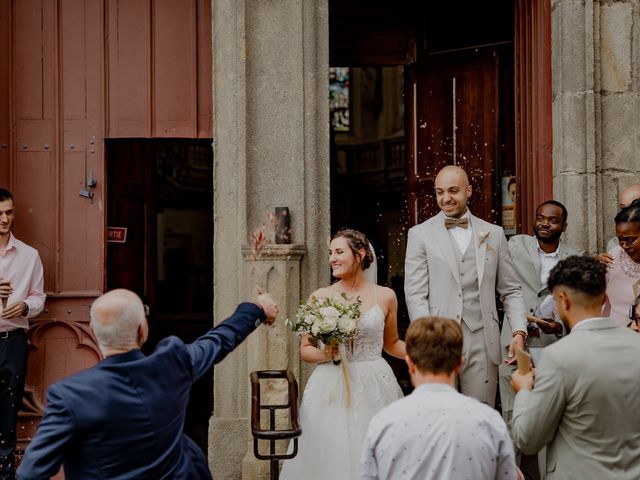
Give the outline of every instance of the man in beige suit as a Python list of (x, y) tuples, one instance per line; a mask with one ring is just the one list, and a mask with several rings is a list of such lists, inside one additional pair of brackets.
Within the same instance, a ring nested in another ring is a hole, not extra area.
[(428, 316), (437, 316), (454, 319), (462, 325), (464, 339), (463, 350), (464, 363), (459, 378), (461, 393), (474, 397), (490, 406), (494, 406), (498, 379), (498, 365), (501, 360), (500, 337), (496, 304), (496, 291), (500, 296), (511, 323), (513, 334), (510, 344), (510, 353), (516, 345), (522, 348), (526, 337), (526, 322), (521, 289), (515, 275), (505, 236), (502, 228), (486, 222), (472, 215), (467, 208), (467, 201), (472, 192), (466, 172), (458, 166), (446, 166), (438, 174), (435, 181), (436, 199), (442, 212), (409, 230), (405, 266), (405, 294), (410, 320)]
[[(567, 209), (559, 202), (549, 199), (537, 207), (533, 229), (534, 235), (517, 235), (511, 238), (508, 243), (517, 277), (522, 287), (525, 310), (528, 315), (540, 315), (538, 308), (548, 298), (547, 280), (551, 269), (561, 260), (573, 255), (577, 255), (581, 253), (560, 240), (567, 227)], [(564, 332), (559, 318), (546, 318), (550, 323), (543, 322), (539, 325), (529, 324), (527, 345), (531, 350), (546, 347), (561, 338)], [(512, 415), (515, 394), (511, 386), (511, 376), (515, 367), (504, 362), (499, 367), (500, 376), (499, 383), (503, 418), (509, 426)], [(544, 471), (538, 472), (538, 463), (536, 457), (518, 458), (520, 467), (530, 478), (538, 478), (540, 472), (544, 479)], [(504, 321), (501, 333), (501, 342), (504, 360), (508, 360), (507, 351), (512, 335), (512, 330), (509, 322)], [(540, 464), (546, 463), (545, 457), (541, 457)]]
[(595, 258), (573, 256), (560, 262), (550, 273), (548, 284), (556, 303), (559, 314), (570, 334), (543, 350), (535, 374), (535, 387), (533, 371), (523, 374), (514, 371), (512, 382), (516, 393), (512, 424), (512, 434), (515, 445), (524, 453), (533, 454), (547, 444), (546, 474), (548, 480), (597, 479), (636, 480), (640, 478), (640, 377), (635, 367), (640, 357), (640, 335), (617, 324), (612, 319), (600, 317), (606, 289), (606, 267)]

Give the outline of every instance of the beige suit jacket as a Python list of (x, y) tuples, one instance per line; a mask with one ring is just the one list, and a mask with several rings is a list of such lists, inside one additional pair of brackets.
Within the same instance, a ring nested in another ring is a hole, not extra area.
[(640, 480), (640, 376), (635, 367), (640, 357), (640, 335), (624, 327), (617, 326), (609, 317), (585, 321), (583, 325), (578, 324), (569, 335), (544, 349), (537, 367), (535, 385), (532, 391), (522, 390), (516, 395), (512, 423), (512, 434), (515, 445), (524, 453), (533, 454), (547, 444), (547, 479), (579, 480), (592, 479)]
[[(541, 269), (537, 237), (528, 235), (516, 235), (510, 239), (508, 243), (517, 277), (522, 287), (524, 308), (527, 315), (534, 315), (536, 309), (549, 293), (547, 286), (542, 284), (540, 280), (540, 273)], [(530, 337), (527, 343), (530, 346), (546, 346), (556, 341), (558, 337), (554, 334), (549, 335), (542, 333), (540, 337)], [(504, 322), (501, 334), (504, 360), (507, 358), (507, 347), (512, 337), (512, 330), (508, 322)], [(563, 260), (572, 255), (581, 255), (581, 252), (561, 241), (559, 246), (558, 259)]]
[[(424, 316), (440, 316), (460, 321), (463, 307), (462, 302), (460, 275), (451, 239), (444, 224), (445, 215), (441, 212), (435, 216), (409, 230), (405, 266), (405, 294), (410, 320), (414, 320)], [(514, 271), (506, 239), (502, 228), (469, 214), (473, 234), (471, 247), (476, 248), (476, 264), (480, 294), (480, 304), (488, 356), (495, 366), (501, 361), (500, 337), (496, 304), (496, 291), (499, 294), (514, 330), (526, 330), (526, 321), (522, 298), (522, 291)]]

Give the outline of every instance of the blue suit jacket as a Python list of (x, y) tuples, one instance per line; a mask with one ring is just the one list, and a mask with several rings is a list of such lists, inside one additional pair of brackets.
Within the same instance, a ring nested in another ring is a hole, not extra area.
[(164, 479), (211, 479), (205, 455), (183, 432), (185, 411), (193, 383), (243, 341), (266, 317), (256, 304), (242, 303), (233, 315), (191, 344), (185, 344), (174, 336), (161, 341), (152, 355), (146, 357), (139, 349), (108, 357), (93, 367), (49, 386), (44, 416), (18, 470), (19, 480), (48, 479), (57, 473), (63, 463), (66, 480), (117, 479), (157, 480)]

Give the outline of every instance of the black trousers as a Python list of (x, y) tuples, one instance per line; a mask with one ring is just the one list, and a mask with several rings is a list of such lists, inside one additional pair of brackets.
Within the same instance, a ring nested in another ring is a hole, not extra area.
[(23, 329), (12, 331), (10, 336), (3, 338), (4, 332), (0, 332), (0, 480), (6, 480), (13, 479), (15, 475), (15, 463), (14, 454), (16, 446), (16, 425), (18, 412), (21, 406), (25, 382), (28, 352), (26, 334)]

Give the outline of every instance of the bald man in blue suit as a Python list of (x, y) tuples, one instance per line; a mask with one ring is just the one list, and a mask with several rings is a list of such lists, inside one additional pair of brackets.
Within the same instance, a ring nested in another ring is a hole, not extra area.
[(168, 479), (211, 479), (207, 461), (202, 451), (183, 432), (186, 407), (193, 383), (237, 346), (262, 323), (272, 324), (277, 314), (277, 306), (267, 294), (259, 295), (257, 303), (240, 303), (234, 314), (191, 344), (185, 344), (176, 337), (169, 337), (160, 342), (153, 354), (146, 356), (139, 350), (149, 334), (143, 303), (134, 292), (120, 289), (106, 293), (95, 301), (91, 309), (91, 326), (105, 359), (94, 366), (49, 386), (44, 416), (35, 436), (27, 450), (18, 471), (18, 480), (50, 479), (64, 465), (65, 480)]

